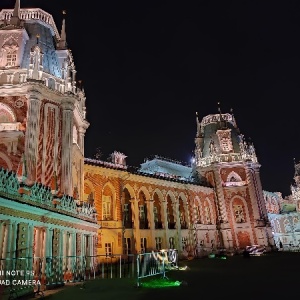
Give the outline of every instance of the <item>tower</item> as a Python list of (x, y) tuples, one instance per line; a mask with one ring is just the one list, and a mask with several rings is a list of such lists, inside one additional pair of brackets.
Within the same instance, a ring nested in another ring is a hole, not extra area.
[(294, 161), (294, 170), (295, 168), (294, 177), (294, 182), (291, 186), (291, 198), (295, 205), (297, 212), (299, 212), (300, 210), (300, 164), (295, 162), (295, 159)]
[(218, 113), (209, 115), (203, 118), (201, 122), (196, 117), (197, 127), (197, 132), (195, 140), (195, 171), (199, 177), (204, 177), (215, 190), (216, 197), (215, 206), (212, 208), (216, 217), (217, 241), (219, 247), (226, 248), (242, 248), (254, 244), (268, 246), (274, 245), (271, 229), (264, 200), (260, 177), (260, 165), (257, 159), (254, 146), (252, 142), (246, 142), (244, 137), (240, 132), (232, 112), (223, 114), (220, 108)]
[(82, 200), (83, 189), (84, 136), (89, 124), (86, 120), (85, 95), (84, 90), (77, 87), (76, 76), (76, 70), (71, 51), (67, 48), (65, 19), (64, 17), (60, 34), (51, 15), (39, 8), (20, 9), (20, 0), (16, 0), (14, 10), (2, 10), (0, 14), (0, 167), (16, 172), (21, 169), (23, 170), (22, 176), (28, 185), (38, 182), (46, 186), (52, 187), (57, 195), (66, 194)]

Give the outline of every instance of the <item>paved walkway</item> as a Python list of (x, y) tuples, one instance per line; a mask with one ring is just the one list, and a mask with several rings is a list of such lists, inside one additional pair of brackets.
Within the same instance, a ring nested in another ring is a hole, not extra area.
[[(83, 300), (81, 299), (130, 300), (186, 299), (189, 297), (200, 299), (204, 297), (211, 300), (231, 297), (229, 298), (233, 300), (258, 300), (265, 299), (280, 300), (292, 297), (299, 299), (300, 292), (298, 291), (299, 279), (300, 253), (274, 253), (259, 257), (245, 258), (241, 256), (228, 257), (227, 259), (213, 258), (208, 258), (196, 259), (180, 263), (182, 267), (185, 263), (189, 267), (184, 271), (171, 271), (166, 274), (170, 280), (183, 282), (179, 287), (150, 288), (142, 287), (135, 287), (136, 283), (134, 279), (96, 279), (88, 281), (84, 283), (68, 284), (61, 289), (45, 291), (45, 300)], [(37, 296), (26, 299), (30, 300), (40, 298)]]

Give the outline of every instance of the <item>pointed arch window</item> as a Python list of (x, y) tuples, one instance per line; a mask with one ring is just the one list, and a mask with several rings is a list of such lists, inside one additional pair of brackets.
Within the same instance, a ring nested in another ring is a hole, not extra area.
[(197, 203), (196, 202), (194, 208), (195, 222), (198, 224), (202, 223), (201, 222), (201, 216), (200, 205)]
[(111, 207), (112, 203), (111, 202), (111, 197), (109, 196), (103, 196), (102, 207), (102, 219), (105, 220), (112, 220)]
[(206, 224), (211, 224), (211, 214), (209, 206), (206, 206), (204, 209), (204, 215)]
[(225, 182), (223, 183), (225, 187), (226, 186), (242, 186), (246, 184), (246, 182), (242, 180), (241, 176), (235, 172), (233, 171), (228, 174), (228, 175)]

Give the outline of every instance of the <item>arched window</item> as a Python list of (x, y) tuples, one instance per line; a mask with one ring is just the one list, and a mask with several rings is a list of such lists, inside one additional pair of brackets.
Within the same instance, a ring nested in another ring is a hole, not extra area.
[(78, 141), (78, 131), (75, 125), (73, 125), (73, 143), (76, 143), (77, 145)]
[(19, 48), (18, 44), (14, 38), (10, 37), (5, 42), (2, 47), (0, 65), (3, 66), (4, 66), (8, 68), (11, 67), (15, 67), (17, 64), (17, 52)]
[(16, 119), (14, 114), (12, 110), (6, 105), (2, 103), (0, 103), (0, 123), (11, 123), (16, 122)]
[(102, 207), (102, 219), (105, 220), (112, 220), (111, 207), (111, 197), (109, 196), (103, 196)]

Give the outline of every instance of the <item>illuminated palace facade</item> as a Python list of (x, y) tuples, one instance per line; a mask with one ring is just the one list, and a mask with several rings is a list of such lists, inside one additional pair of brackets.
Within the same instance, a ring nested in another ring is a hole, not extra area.
[(188, 166), (156, 156), (147, 160), (138, 168), (133, 168), (126, 165), (126, 156), (118, 152), (113, 152), (110, 163), (93, 159), (85, 159), (84, 175), (85, 189), (85, 199), (91, 199), (95, 205), (99, 225), (97, 254), (130, 253), (137, 253), (168, 248), (178, 249), (180, 257), (201, 256), (221, 248), (233, 252), (254, 244), (264, 246), (270, 251), (275, 245), (269, 220), (264, 193), (260, 181), (259, 166), (253, 144), (247, 143), (238, 128), (233, 114), (219, 113), (204, 117), (200, 123), (197, 115), (197, 134), (195, 140), (195, 160), (192, 166)]
[[(39, 274), (47, 272), (50, 282), (64, 281), (75, 266), (69, 261), (60, 259), (67, 256), (76, 256), (81, 257), (94, 255), (98, 227), (94, 207), (81, 201), (83, 197), (84, 140), (85, 132), (89, 125), (85, 115), (85, 93), (76, 86), (76, 71), (72, 55), (66, 46), (65, 21), (59, 34), (51, 15), (40, 9), (20, 9), (20, 4), (17, 0), (14, 9), (0, 11), (0, 257), (1, 269), (34, 270), (34, 278), (44, 281)], [(51, 257), (45, 262), (44, 257)]]
[(284, 250), (300, 250), (300, 164), (295, 164), (295, 184), (291, 186), (292, 194), (283, 200), (281, 192), (268, 192), (262, 189), (260, 177), (260, 168), (253, 143), (247, 142), (237, 126), (233, 113), (222, 114), (219, 109), (219, 113), (206, 116), (200, 121), (196, 117), (197, 131), (195, 142), (195, 153), (194, 162), (189, 166), (157, 156), (146, 160), (137, 168), (126, 166), (126, 156), (122, 153), (115, 151), (111, 156), (110, 162), (86, 158), (84, 168), (84, 201), (95, 205), (99, 225), (97, 251), (97, 255), (111, 255), (115, 253), (131, 254), (163, 249), (177, 249), (180, 257), (200, 257), (225, 248), (227, 252), (236, 253), (250, 245), (262, 246), (268, 251), (279, 249)]
[[(284, 246), (297, 244), (298, 219), (300, 193), (299, 166), (295, 165), (295, 184), (289, 199), (282, 199), (281, 194), (263, 191), (260, 179), (260, 166), (252, 143), (246, 142), (237, 125), (233, 114), (220, 112), (196, 119), (197, 133), (195, 139), (195, 159), (191, 167), (157, 156), (147, 160), (137, 168), (126, 165), (126, 155), (116, 151), (111, 155), (111, 161), (84, 158), (84, 140), (89, 124), (86, 119), (85, 92), (76, 83), (76, 70), (72, 55), (66, 44), (66, 32), (64, 19), (59, 33), (51, 15), (39, 8), (21, 9), (20, 2), (16, 0), (14, 9), (0, 11), (0, 255), (1, 269), (9, 267), (35, 270), (35, 276), (42, 280), (40, 274), (46, 274), (48, 284), (80, 276), (76, 268), (88, 266), (87, 257), (118, 254), (133, 254), (166, 248), (177, 249), (180, 257), (199, 256), (221, 249), (234, 252), (253, 244), (263, 246), (269, 251), (281, 242)], [(76, 257), (76, 261), (70, 261), (67, 257)]]

